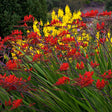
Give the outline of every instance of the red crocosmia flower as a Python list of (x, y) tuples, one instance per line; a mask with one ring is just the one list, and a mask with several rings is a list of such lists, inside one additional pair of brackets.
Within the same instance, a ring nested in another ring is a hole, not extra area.
[(12, 105), (11, 100), (10, 98), (8, 102), (6, 100), (5, 102), (5, 106), (9, 106)]
[(52, 26), (50, 25), (54, 25), (58, 23), (62, 23), (60, 22), (62, 21), (53, 19), (49, 25)]
[(24, 26), (26, 27), (29, 26), (25, 23), (24, 22)]
[(69, 77), (66, 77), (64, 76), (58, 79), (58, 81), (53, 85), (57, 85), (66, 84), (67, 82), (71, 82), (70, 81)]
[(24, 96), (21, 92), (20, 94), (23, 99), (24, 97)]
[(35, 38), (40, 38), (37, 34), (37, 32), (30, 32), (27, 37), (30, 38), (34, 39)]
[(30, 81), (31, 80), (31, 76), (29, 76), (27, 80)]
[(112, 79), (112, 74), (111, 70), (109, 70), (105, 72), (104, 73), (103, 75), (101, 75), (102, 78), (107, 79)]
[(98, 24), (97, 22), (97, 30), (102, 30), (103, 31), (105, 24), (103, 21), (100, 26), (99, 22)]
[(101, 90), (102, 89), (106, 86), (105, 85), (109, 84), (108, 83), (108, 81), (106, 81), (103, 79), (100, 81), (98, 78), (96, 84), (97, 89)]
[(44, 54), (47, 54), (52, 52), (52, 50), (47, 46), (49, 45), (45, 45), (42, 47), (41, 48), (44, 52)]
[(68, 70), (69, 66), (69, 64), (68, 63), (64, 63), (60, 65), (60, 71), (63, 71)]
[(24, 89), (24, 84), (26, 81), (27, 80), (23, 80), (21, 76), (21, 78), (18, 78), (14, 75), (10, 75), (6, 76), (6, 74), (2, 75), (0, 73), (0, 86), (1, 86), (8, 91), (14, 90), (21, 89), (27, 90), (27, 88)]
[(76, 68), (81, 70), (84, 69), (84, 63), (81, 61), (80, 65), (79, 63), (76, 64)]
[(74, 38), (70, 37), (71, 38), (64, 37), (61, 39), (61, 43), (62, 42), (66, 44), (71, 43), (69, 42), (74, 42), (76, 40)]
[(87, 53), (86, 56), (87, 60), (89, 58)]
[(99, 16), (111, 16), (111, 11), (107, 12), (107, 10), (105, 11), (102, 12), (104, 13), (100, 13)]
[(22, 101), (22, 99), (16, 99), (18, 100), (14, 100), (12, 103), (11, 111), (13, 109), (15, 109), (21, 105)]
[(76, 51), (76, 48), (72, 48), (72, 49), (68, 51), (67, 56), (71, 56), (75, 55)]
[(21, 35), (24, 34), (20, 31), (22, 30), (18, 31), (20, 30), (14, 30), (13, 32), (12, 30), (12, 35)]
[(73, 58), (73, 59), (77, 58), (80, 58), (81, 57), (81, 53), (80, 52), (76, 52), (74, 57)]
[(63, 44), (65, 45), (58, 45), (56, 46), (56, 50), (65, 50), (63, 51), (68, 50), (70, 49), (70, 47), (69, 49), (68, 44)]
[(32, 103), (28, 105), (30, 106), (30, 107), (36, 104), (37, 103)]
[(99, 39), (100, 43), (104, 44), (103, 43), (106, 41), (106, 38), (101, 38)]
[(61, 37), (65, 35), (70, 34), (68, 30), (65, 30), (56, 36), (60, 37), (59, 36)]
[(57, 45), (57, 40), (59, 39), (55, 38), (52, 38), (54, 37), (49, 35), (46, 39), (45, 37), (46, 43), (49, 43), (51, 46), (56, 45)]
[(64, 56), (60, 53), (60, 54), (56, 56), (59, 58), (63, 57)]
[(9, 70), (13, 70), (18, 68), (17, 62), (14, 60), (9, 60), (6, 64), (6, 68)]
[(25, 48), (29, 46), (28, 44), (24, 44), (23, 46), (22, 44), (22, 48)]
[(31, 21), (33, 20), (34, 22), (34, 17), (31, 15), (28, 16), (27, 14), (25, 17), (24, 15), (24, 20), (22, 21), (26, 22)]
[(87, 28), (86, 23), (85, 24), (82, 20), (79, 26), (80, 27), (82, 27)]
[(93, 61), (90, 62), (90, 63), (92, 67), (93, 68), (98, 66), (100, 65), (95, 62), (94, 64)]
[(33, 57), (33, 61), (32, 59), (33, 62), (39, 60), (41, 58), (42, 54), (35, 54)]
[(81, 16), (84, 17), (94, 17), (98, 14), (98, 10), (93, 11), (95, 10), (91, 10), (89, 13), (88, 11), (84, 14), (83, 12)]
[(88, 86), (92, 84), (94, 80), (93, 81), (92, 76), (94, 72), (89, 72), (91, 71), (87, 72), (87, 70), (84, 75), (79, 74), (79, 78), (74, 79), (76, 82), (73, 84), (71, 85), (76, 85), (81, 87), (82, 88)]

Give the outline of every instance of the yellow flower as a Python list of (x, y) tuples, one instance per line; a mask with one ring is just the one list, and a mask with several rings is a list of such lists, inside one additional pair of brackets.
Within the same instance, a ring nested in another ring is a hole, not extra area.
[(62, 18), (64, 13), (62, 9), (59, 9), (58, 12), (58, 17), (61, 17)]
[(58, 18), (54, 10), (53, 10), (51, 14), (52, 16), (52, 21), (54, 19), (58, 19)]

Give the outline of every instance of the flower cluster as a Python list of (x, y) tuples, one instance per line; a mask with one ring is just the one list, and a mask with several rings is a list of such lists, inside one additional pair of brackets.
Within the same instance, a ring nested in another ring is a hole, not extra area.
[(11, 109), (9, 110), (12, 110), (18, 108), (20, 105), (21, 107), (22, 99), (13, 100), (13, 101), (12, 103), (10, 98), (9, 101), (5, 101), (5, 106), (11, 106), (12, 105)]
[(15, 90), (23, 90), (21, 89), (26, 90), (29, 88), (27, 88), (25, 89), (25, 83), (31, 79), (31, 78), (29, 75), (28, 80), (24, 79), (24, 81), (22, 77), (20, 78), (18, 78), (14, 75), (10, 75), (6, 76), (6, 74), (2, 75), (0, 73), (0, 86), (1, 86), (8, 91)]

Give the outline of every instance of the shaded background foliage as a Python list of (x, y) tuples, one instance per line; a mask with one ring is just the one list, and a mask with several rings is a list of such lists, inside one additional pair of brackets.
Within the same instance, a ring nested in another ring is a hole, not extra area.
[(44, 23), (45, 22), (46, 22), (47, 11), (46, 0), (0, 0), (0, 36), (3, 38), (11, 33), (12, 30), (14, 30), (13, 26), (19, 23), (16, 23), (21, 20), (21, 18), (22, 20), (24, 16), (27, 15), (31, 14), (32, 15), (39, 20), (42, 19)]

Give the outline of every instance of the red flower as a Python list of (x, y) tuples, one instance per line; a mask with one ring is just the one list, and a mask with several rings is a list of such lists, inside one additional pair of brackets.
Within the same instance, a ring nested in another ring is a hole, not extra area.
[(20, 31), (22, 30), (18, 31), (20, 30), (14, 30), (13, 32), (12, 30), (12, 35), (21, 35), (24, 34)]
[(61, 37), (65, 35), (70, 34), (68, 31), (69, 30), (64, 30), (64, 31), (58, 34), (59, 35), (56, 35)]
[(100, 13), (99, 16), (111, 16), (111, 11), (107, 12), (107, 10), (105, 11), (102, 12), (104, 13)]
[(68, 70), (69, 66), (69, 64), (68, 63), (64, 63), (60, 65), (60, 71), (63, 71)]
[(20, 106), (22, 102), (22, 99), (18, 99), (13, 101), (12, 103), (10, 98), (8, 102), (6, 100), (5, 102), (5, 106), (11, 106), (12, 104), (12, 106), (10, 110), (14, 109)]
[(104, 28), (105, 23), (103, 22), (102, 21), (101, 26), (98, 22), (97, 25), (97, 30), (103, 30)]
[(29, 105), (30, 107), (36, 104), (37, 103), (30, 103)]
[(25, 22), (24, 24), (25, 28), (27, 25)]
[(9, 60), (6, 64), (6, 68), (9, 70), (13, 70), (18, 68), (17, 62), (14, 60)]
[(89, 58), (87, 53), (86, 56), (87, 60)]
[(16, 108), (20, 106), (22, 102), (22, 99), (16, 99), (18, 100), (15, 100), (12, 102), (12, 106), (11, 110)]
[(105, 79), (101, 80), (101, 83), (99, 79), (97, 79), (96, 86), (99, 90), (103, 89), (104, 88), (107, 83), (108, 85), (108, 81), (103, 80)]
[(34, 17), (31, 15), (28, 16), (27, 14), (25, 17), (24, 15), (24, 22), (27, 22), (33, 20), (34, 22)]
[(106, 38), (101, 38), (99, 39), (100, 43), (104, 44), (103, 43), (106, 41)]
[(31, 80), (31, 76), (30, 75), (27, 79), (29, 82)]
[(103, 75), (100, 76), (103, 77), (105, 79), (111, 79), (112, 78), (112, 74), (111, 70), (106, 71)]
[(90, 63), (92, 67), (93, 68), (98, 66), (100, 65), (95, 62), (94, 64), (93, 61), (90, 62)]
[(76, 66), (76, 68), (81, 70), (84, 69), (84, 64), (81, 60), (81, 64), (77, 63)]
[(11, 103), (11, 99), (9, 99), (8, 103), (6, 100), (5, 102), (5, 106), (9, 106), (13, 103)]
[(50, 36), (49, 34), (49, 36), (45, 38), (46, 43), (48, 44), (48, 43), (52, 46), (57, 44), (57, 40), (59, 40), (57, 38), (53, 38), (53, 36)]
[(59, 23), (61, 23), (61, 21), (53, 19), (49, 25), (51, 26), (52, 25)]
[(68, 82), (70, 82), (70, 81), (69, 77), (66, 77), (64, 76), (58, 79), (58, 81), (53, 85), (59, 85), (64, 84)]
[[(0, 86), (1, 86), (8, 91), (20, 89), (24, 89), (25, 91), (24, 86), (25, 88), (24, 84), (26, 81), (27, 80), (23, 80), (21, 76), (21, 78), (18, 78), (14, 75), (10, 75), (6, 76), (6, 74), (2, 75), (0, 73)], [(27, 81), (29, 81), (30, 78), (29, 77)], [(26, 89), (27, 91), (27, 88)]]
[(75, 40), (75, 39), (71, 37), (70, 38), (64, 37), (61, 39), (61, 42), (68, 44), (68, 43), (76, 41)]
[(83, 12), (81, 16), (84, 17), (93, 17), (97, 15), (98, 14), (98, 10), (93, 11), (95, 10), (91, 10), (89, 13), (88, 11), (84, 14)]
[(41, 58), (42, 54), (35, 54), (33, 57), (33, 61), (32, 59), (33, 62)]
[(83, 75), (79, 74), (79, 78), (73, 79), (77, 82), (72, 85), (82, 86), (81, 87), (81, 88), (91, 85), (94, 80), (93, 81), (92, 76), (94, 72), (84, 72), (86, 73), (82, 76)]
[(72, 49), (68, 51), (67, 56), (71, 56), (75, 55), (76, 51), (76, 48), (72, 48)]

